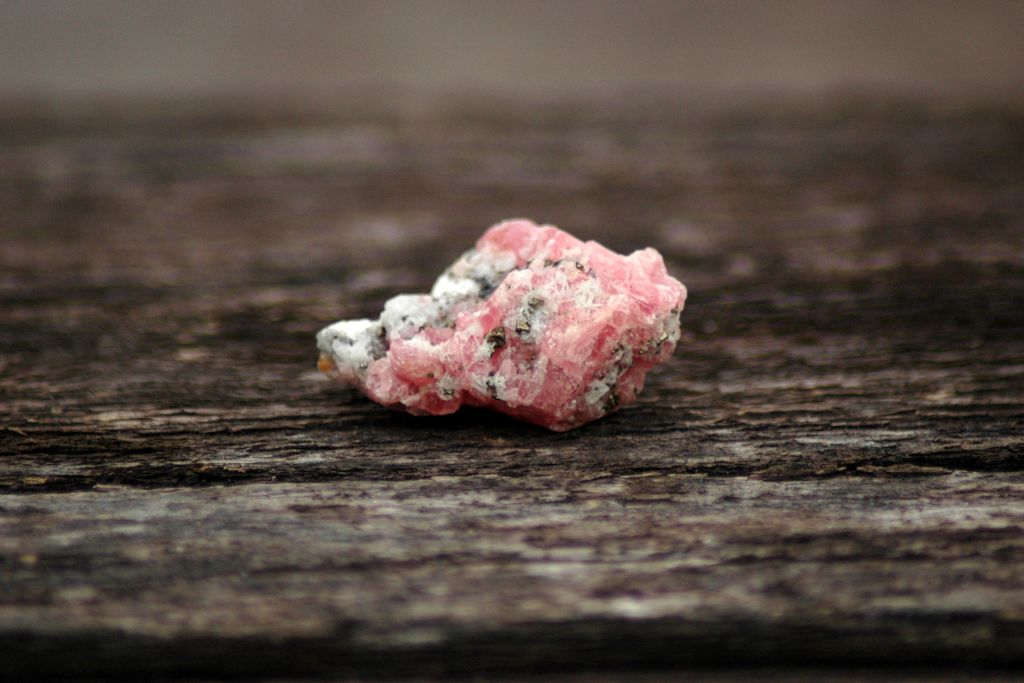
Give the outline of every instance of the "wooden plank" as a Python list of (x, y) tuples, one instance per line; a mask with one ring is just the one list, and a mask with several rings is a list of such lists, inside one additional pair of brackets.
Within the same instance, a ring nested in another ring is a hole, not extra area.
[[(233, 118), (8, 119), (0, 143), (0, 673), (4, 675), (391, 676), (750, 666), (1016, 667), (1024, 663), (1024, 194), (1024, 116), (1020, 110), (867, 103), (682, 112), (666, 104), (639, 109), (471, 110), (402, 117), (355, 111), (285, 119)], [(682, 345), (671, 363), (653, 373), (639, 404), (583, 429), (559, 435), (476, 410), (429, 420), (390, 413), (316, 374), (312, 333), (337, 318), (374, 314), (396, 292), (427, 289), (433, 276), (492, 221), (525, 213), (622, 250), (655, 245), (690, 289)]]

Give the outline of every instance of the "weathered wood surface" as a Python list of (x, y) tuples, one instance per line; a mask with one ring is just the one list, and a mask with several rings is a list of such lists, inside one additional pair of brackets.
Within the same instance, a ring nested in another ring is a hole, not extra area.
[[(1024, 109), (847, 103), (694, 111), (685, 107), (500, 109), (380, 116), (355, 110), (317, 117), (156, 116), (4, 118), (0, 142), (0, 678), (45, 675), (273, 676), (426, 675), (745, 666), (1017, 667), (1024, 657)], [(683, 342), (672, 362), (653, 374), (639, 404), (578, 431), (558, 435), (475, 410), (433, 420), (390, 413), (317, 375), (312, 334), (326, 321), (374, 313), (394, 293), (420, 289), (495, 219), (523, 215), (555, 223), (620, 250), (655, 245), (690, 289)]]

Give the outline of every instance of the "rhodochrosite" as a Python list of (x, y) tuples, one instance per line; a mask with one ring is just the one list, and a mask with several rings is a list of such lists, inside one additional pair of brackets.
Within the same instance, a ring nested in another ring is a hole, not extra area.
[(680, 333), (679, 318), (687, 295), (684, 285), (667, 274), (661, 255), (649, 247), (623, 257), (592, 241), (583, 242), (552, 225), (539, 226), (528, 220), (508, 220), (493, 227), (439, 277), (429, 294), (400, 295), (388, 300), (379, 319), (340, 320), (317, 334), (321, 371), (355, 386), (374, 401), (415, 414), (447, 415), (465, 404), (490, 408), (559, 431), (580, 426), (634, 401), (642, 389), (647, 371), (673, 354)]

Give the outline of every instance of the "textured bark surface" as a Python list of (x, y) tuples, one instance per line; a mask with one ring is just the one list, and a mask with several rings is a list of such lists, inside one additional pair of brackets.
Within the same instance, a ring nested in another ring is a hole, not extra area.
[[(701, 109), (665, 104), (643, 108), (470, 109), (396, 116), (352, 108), (320, 116), (208, 115), (173, 110), (51, 117), (6, 113), (0, 136), (0, 677), (134, 674), (205, 677), (499, 674), (676, 667), (1017, 667), (1024, 659), (1024, 110), (834, 101), (820, 105)], [(395, 293), (421, 290), (492, 222), (511, 216), (530, 216), (623, 251), (654, 245), (691, 292), (675, 359), (653, 373), (638, 404), (575, 432), (556, 434), (480, 411), (416, 419), (379, 408), (315, 372), (314, 331), (336, 319), (374, 314)]]

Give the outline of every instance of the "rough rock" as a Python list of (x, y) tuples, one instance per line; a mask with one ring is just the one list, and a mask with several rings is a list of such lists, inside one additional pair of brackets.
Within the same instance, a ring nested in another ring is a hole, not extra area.
[(577, 427), (633, 402), (642, 390), (647, 371), (673, 354), (680, 333), (679, 319), (686, 297), (686, 287), (667, 274), (661, 255), (650, 247), (623, 257), (593, 241), (583, 242), (556, 227), (513, 219), (491, 227), (476, 244), (443, 273), (428, 294), (399, 295), (389, 300), (378, 320), (361, 319), (337, 322), (319, 331), (320, 370), (361, 390), (376, 402), (417, 414), (441, 415), (453, 412), (463, 405), (483, 406), (559, 431)]

